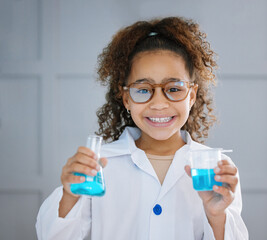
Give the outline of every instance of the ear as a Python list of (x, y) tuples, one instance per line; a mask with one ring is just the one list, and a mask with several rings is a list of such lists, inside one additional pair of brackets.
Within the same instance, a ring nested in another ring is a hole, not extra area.
[(198, 87), (198, 85), (196, 84), (191, 88), (190, 95), (190, 108), (193, 106), (196, 100), (197, 93)]
[(123, 103), (125, 107), (125, 108), (130, 110), (129, 97), (128, 91), (122, 91), (122, 97)]

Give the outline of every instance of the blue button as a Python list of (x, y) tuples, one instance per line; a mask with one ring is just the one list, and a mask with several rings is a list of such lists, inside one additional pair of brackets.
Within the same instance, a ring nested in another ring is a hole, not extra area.
[(160, 215), (162, 212), (162, 207), (158, 204), (154, 206), (156, 207), (153, 208), (153, 212), (157, 215)]

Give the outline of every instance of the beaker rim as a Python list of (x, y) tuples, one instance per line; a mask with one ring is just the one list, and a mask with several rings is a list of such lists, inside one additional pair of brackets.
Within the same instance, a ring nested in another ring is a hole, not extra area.
[(214, 151), (220, 151), (222, 153), (229, 152), (233, 152), (233, 151), (232, 149), (226, 150), (222, 148), (208, 148), (204, 149), (191, 149), (188, 151), (193, 152), (204, 152), (211, 151), (209, 152)]
[(223, 151), (223, 148), (208, 148), (204, 149), (191, 149), (190, 152), (206, 151)]

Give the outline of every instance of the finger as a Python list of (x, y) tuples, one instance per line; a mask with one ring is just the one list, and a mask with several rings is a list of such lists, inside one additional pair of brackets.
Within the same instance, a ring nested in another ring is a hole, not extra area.
[(101, 158), (100, 157), (99, 164), (103, 167), (105, 167), (106, 166), (108, 162), (107, 158), (103, 158), (105, 157)]
[(227, 165), (231, 164), (228, 160), (224, 159), (223, 159), (219, 161), (218, 160), (218, 165)]
[(76, 183), (81, 183), (85, 181), (85, 177), (83, 176), (76, 176), (73, 174), (67, 174), (69, 175), (65, 175), (64, 183), (69, 183), (67, 184)]
[(191, 167), (188, 165), (187, 164), (184, 168), (188, 176), (191, 177)]
[(94, 176), (96, 175), (98, 170), (95, 169), (78, 163), (76, 163), (72, 164), (72, 165), (69, 170), (70, 170), (69, 173), (75, 172), (82, 173), (86, 175)]
[(85, 165), (91, 166), (91, 163), (97, 163), (95, 158), (92, 155), (91, 157), (87, 155), (82, 154), (84, 153), (77, 152), (73, 157), (69, 158), (66, 164), (66, 166), (69, 166), (76, 162), (78, 162)]
[(221, 174), (236, 175), (237, 171), (237, 168), (233, 165), (217, 165), (219, 166), (215, 168), (214, 171), (217, 174)]
[(74, 156), (68, 159), (66, 165), (64, 166), (70, 166), (75, 160), (75, 158), (74, 158), (76, 154)]
[(229, 184), (230, 188), (233, 191), (231, 192), (235, 192), (236, 187), (238, 182), (238, 178), (236, 176), (228, 175), (216, 175), (215, 178), (216, 181), (225, 183)]
[(74, 161), (84, 165), (88, 166), (92, 168), (96, 168), (94, 169), (99, 170), (99, 164), (98, 164), (96, 159), (88, 156), (89, 155), (85, 155), (81, 153), (77, 153), (74, 158), (76, 160)]
[(69, 158), (67, 162), (67, 165), (69, 165), (76, 161), (80, 156), (83, 156), (90, 157), (96, 160), (98, 159), (98, 156), (90, 149), (82, 146), (80, 147), (79, 147), (76, 153), (73, 157)]
[(225, 202), (229, 203), (229, 204), (233, 201), (234, 197), (234, 193), (229, 189), (225, 187), (221, 186), (214, 185), (213, 187), (213, 191), (220, 194), (221, 195), (222, 195), (225, 200)]
[(97, 155), (90, 149), (86, 147), (80, 146), (77, 151), (77, 153), (81, 153), (90, 157), (92, 157), (96, 159), (97, 159)]
[(61, 178), (62, 185), (68, 190), (69, 189), (69, 185), (72, 183), (81, 183), (85, 181), (85, 177), (83, 176), (76, 176), (72, 174), (65, 174), (67, 175), (62, 175)]

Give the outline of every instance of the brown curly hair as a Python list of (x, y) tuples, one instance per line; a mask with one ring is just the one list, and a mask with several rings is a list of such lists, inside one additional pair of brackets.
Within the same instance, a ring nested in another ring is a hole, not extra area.
[[(157, 18), (150, 21), (139, 21), (130, 26), (123, 28), (114, 35), (112, 40), (109, 44), (98, 57), (98, 79), (103, 85), (108, 86), (108, 91), (106, 95), (106, 102), (97, 112), (99, 127), (97, 134), (103, 136), (104, 140), (109, 141), (117, 140), (122, 133), (126, 126), (136, 126), (123, 104), (122, 97), (122, 87), (127, 85), (127, 78), (130, 72), (133, 58), (136, 54), (146, 51), (165, 50), (173, 51), (184, 59), (191, 80), (198, 85), (197, 99), (190, 112), (189, 117), (182, 129), (189, 132), (193, 140), (203, 142), (208, 135), (208, 131), (216, 120), (213, 111), (212, 101), (213, 97), (211, 91), (210, 86), (215, 84), (215, 77), (214, 70), (217, 66), (215, 59), (215, 53), (211, 50), (210, 45), (206, 40), (206, 34), (200, 31), (198, 24), (191, 20), (180, 17), (169, 17), (160, 19)], [(152, 32), (157, 34), (151, 34)]]

